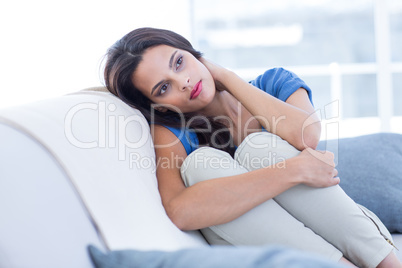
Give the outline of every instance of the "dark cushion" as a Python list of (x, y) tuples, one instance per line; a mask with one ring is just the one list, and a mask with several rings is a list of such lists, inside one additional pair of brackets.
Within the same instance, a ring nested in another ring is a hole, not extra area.
[(334, 152), (340, 179), (340, 185), (344, 190), (355, 202), (364, 206), (375, 213), (379, 217), (390, 232), (397, 233), (402, 233), (402, 135), (391, 133), (380, 133), (375, 134), (337, 140), (321, 141), (317, 149), (322, 150), (326, 150)]
[(293, 250), (276, 247), (243, 247), (217, 246), (187, 249), (180, 250), (172, 252), (127, 250), (113, 251), (105, 254), (91, 244), (88, 249), (91, 258), (96, 268), (125, 268), (134, 267), (139, 268), (143, 267), (150, 268), (243, 268), (261, 268), (265, 267), (276, 268), (329, 268), (344, 267), (317, 256)]

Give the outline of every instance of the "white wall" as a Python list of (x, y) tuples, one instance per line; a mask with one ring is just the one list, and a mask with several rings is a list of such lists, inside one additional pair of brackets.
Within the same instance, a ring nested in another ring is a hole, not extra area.
[(0, 107), (11, 106), (46, 98), (58, 96), (88, 87), (101, 85), (102, 81), (100, 66), (101, 59), (108, 47), (128, 32), (139, 27), (147, 26), (170, 29), (190, 38), (190, 9), (187, 0), (162, 1), (158, 0), (116, 0), (112, 1), (96, 0), (70, 0), (66, 1), (52, 0), (23, 0), (19, 1), (3, 1), (0, 7)]

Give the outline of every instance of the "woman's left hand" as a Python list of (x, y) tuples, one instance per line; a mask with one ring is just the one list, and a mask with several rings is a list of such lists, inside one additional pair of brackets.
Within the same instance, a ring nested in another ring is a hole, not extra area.
[(227, 87), (224, 84), (224, 78), (225, 72), (228, 72), (228, 70), (223, 67), (216, 64), (211, 61), (201, 57), (200, 60), (201, 63), (208, 69), (212, 76), (215, 82), (216, 89), (219, 91), (224, 91), (224, 90), (228, 91)]

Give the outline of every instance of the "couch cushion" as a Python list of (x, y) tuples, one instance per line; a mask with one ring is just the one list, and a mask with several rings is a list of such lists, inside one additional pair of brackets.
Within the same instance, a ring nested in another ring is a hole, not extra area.
[(318, 149), (323, 150), (325, 149), (334, 152), (340, 179), (340, 185), (349, 196), (356, 202), (366, 207), (377, 215), (391, 232), (398, 232), (402, 233), (402, 135), (391, 133), (379, 133), (364, 136), (325, 141), (320, 142)]
[(304, 252), (272, 246), (260, 247), (240, 247), (214, 246), (207, 248), (200, 248), (186, 249), (173, 252), (128, 250), (114, 251), (105, 254), (93, 246), (89, 246), (88, 249), (96, 268), (113, 268), (118, 267), (122, 268), (135, 267), (160, 268), (169, 268), (173, 267), (178, 268), (242, 268), (246, 267), (251, 268), (262, 268), (266, 267), (275, 268), (330, 268), (343, 267), (337, 263), (324, 259), (320, 256), (311, 255)]
[[(106, 244), (111, 249), (121, 249), (125, 248), (173, 250), (185, 247), (208, 245), (198, 232), (181, 232), (168, 218), (161, 203), (155, 173), (155, 156), (148, 125), (142, 114), (130, 107), (108, 92), (93, 92), (83, 91), (61, 97), (37, 102), (18, 107), (12, 107), (0, 110), (0, 120), (4, 123), (10, 125), (31, 136), (47, 149), (64, 170), (81, 197)], [(44, 191), (52, 190), (44, 187)]]

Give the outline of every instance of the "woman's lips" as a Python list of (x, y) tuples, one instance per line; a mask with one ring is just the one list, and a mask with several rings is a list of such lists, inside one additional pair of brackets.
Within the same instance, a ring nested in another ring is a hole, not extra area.
[(195, 98), (201, 93), (202, 89), (202, 81), (199, 81), (194, 87), (191, 93), (190, 98), (190, 99), (194, 99)]

